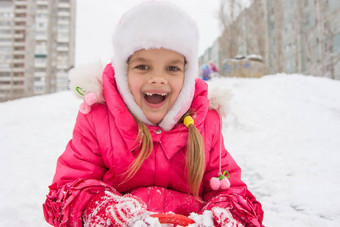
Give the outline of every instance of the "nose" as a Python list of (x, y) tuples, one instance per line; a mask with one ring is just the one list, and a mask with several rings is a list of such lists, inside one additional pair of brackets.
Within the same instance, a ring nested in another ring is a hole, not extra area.
[(149, 79), (149, 83), (154, 84), (167, 84), (167, 80), (165, 76), (162, 72), (156, 72), (152, 73), (152, 74)]

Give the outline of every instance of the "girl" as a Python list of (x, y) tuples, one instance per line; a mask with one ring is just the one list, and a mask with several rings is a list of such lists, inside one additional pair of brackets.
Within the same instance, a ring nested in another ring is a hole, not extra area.
[[(87, 79), (94, 84), (88, 84), (81, 80), (72, 82), (77, 94), (86, 95), (81, 111), (78, 115), (72, 139), (58, 160), (56, 173), (44, 206), (45, 220), (55, 226), (160, 226), (158, 219), (153, 217), (159, 213), (171, 212), (191, 217), (197, 221), (193, 226), (262, 226), (263, 213), (261, 206), (240, 179), (241, 171), (228, 152), (224, 149), (221, 131), (221, 124), (218, 112), (209, 108), (209, 101), (207, 97), (207, 84), (200, 79), (195, 79), (198, 72), (198, 31), (196, 25), (187, 14), (173, 5), (162, 1), (147, 1), (127, 12), (121, 19), (115, 31), (113, 39), (114, 54), (113, 63), (106, 66), (101, 79)], [(229, 182), (221, 173), (229, 176)], [(97, 96), (98, 103), (93, 103)]]

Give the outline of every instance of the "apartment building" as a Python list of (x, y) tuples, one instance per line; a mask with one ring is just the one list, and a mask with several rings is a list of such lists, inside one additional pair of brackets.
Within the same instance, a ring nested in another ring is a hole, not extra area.
[(67, 72), (74, 65), (75, 27), (75, 0), (0, 0), (0, 97), (0, 101), (4, 101), (23, 97), (51, 93), (62, 90), (66, 90), (68, 85)]
[(268, 34), (269, 46), (272, 51), (268, 63), (273, 72), (301, 73), (331, 78), (336, 79), (340, 79), (339, 63), (340, 57), (340, 2), (336, 0), (315, 1), (309, 0), (298, 1), (290, 0), (284, 1), (280, 0), (272, 1), (266, 0), (266, 6), (269, 10), (268, 17)]
[[(206, 61), (218, 57), (222, 60), (235, 57), (237, 55), (241, 55), (246, 56), (250, 54), (261, 55), (266, 67), (266, 74), (272, 74), (280, 72), (293, 73), (298, 73), (330, 78), (340, 80), (340, 1), (336, 0), (327, 0), (323, 1), (305, 0), (298, 1), (292, 0), (253, 0), (252, 4), (241, 12), (231, 25), (225, 29), (230, 32), (223, 32), (221, 37), (218, 38), (222, 52), (217, 56), (213, 56), (212, 52), (207, 51), (201, 58)], [(237, 40), (235, 46), (233, 53), (223, 46), (229, 45), (228, 39)]]
[(0, 101), (1, 97), (5, 97), (10, 95), (11, 83), (11, 67), (13, 55), (13, 29), (12, 29), (14, 22), (13, 20), (14, 16), (13, 8), (14, 9), (12, 1), (0, 1)]

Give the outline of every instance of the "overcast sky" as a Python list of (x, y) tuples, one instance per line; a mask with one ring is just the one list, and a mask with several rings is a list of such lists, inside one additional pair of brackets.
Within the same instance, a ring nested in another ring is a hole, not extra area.
[[(111, 37), (115, 27), (123, 13), (144, 0), (77, 0), (77, 6), (76, 29), (76, 65), (100, 59), (105, 63), (109, 62), (112, 55)], [(180, 7), (187, 11), (196, 21), (198, 25), (200, 34), (200, 42), (199, 53), (202, 54), (214, 41), (220, 34), (221, 30), (219, 24), (217, 16), (220, 0), (166, 0), (173, 2)]]

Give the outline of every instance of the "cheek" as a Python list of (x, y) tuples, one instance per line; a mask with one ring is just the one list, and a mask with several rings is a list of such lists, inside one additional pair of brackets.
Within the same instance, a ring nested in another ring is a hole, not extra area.
[(130, 91), (134, 98), (135, 102), (137, 102), (138, 105), (140, 101), (140, 95), (141, 85), (138, 79), (135, 77), (128, 74), (128, 84)]
[(175, 80), (176, 81), (173, 81), (172, 89), (174, 97), (173, 97), (175, 102), (175, 100), (176, 100), (178, 96), (182, 89), (184, 81), (184, 76), (183, 78)]

